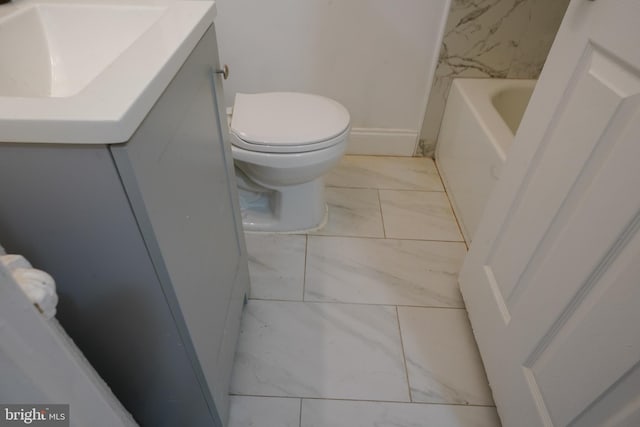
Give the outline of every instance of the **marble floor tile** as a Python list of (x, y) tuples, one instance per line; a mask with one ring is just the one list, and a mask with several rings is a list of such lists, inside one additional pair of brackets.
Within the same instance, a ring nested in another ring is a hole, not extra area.
[(384, 237), (378, 190), (366, 189), (334, 188), (329, 186), (325, 191), (329, 212), (328, 223), (320, 230), (311, 234), (320, 235), (330, 235), (372, 237)]
[(431, 240), (452, 241), (463, 241), (462, 237), (448, 200), (446, 194), (441, 192), (402, 191), (390, 190), (379, 190), (385, 232), (387, 238)]
[(305, 260), (306, 236), (302, 235), (270, 234), (259, 234), (245, 233), (249, 262), (249, 269), (251, 281), (250, 298), (259, 299), (294, 300), (302, 301), (303, 291)]
[(327, 186), (342, 187), (386, 189), (409, 189), (431, 191), (445, 191), (433, 160), (425, 157), (390, 157), (368, 156), (345, 156), (341, 161), (324, 179)]
[(471, 329), (466, 312), (460, 309), (398, 307), (398, 311), (412, 399), (413, 402), (489, 405), (494, 405), (486, 376)]
[(442, 427), (501, 427), (495, 408), (491, 407), (478, 407), (455, 405), (438, 405), (414, 403), (397, 403), (354, 401), (314, 400), (304, 399), (302, 403), (301, 427), (371, 427), (375, 426), (394, 427), (423, 427), (427, 426)]
[(272, 301), (250, 300), (245, 308), (231, 383), (231, 393), (242, 395), (279, 396), (396, 401), (410, 401), (399, 334), (395, 307), (364, 305)]
[(327, 301), (374, 304), (458, 307), (464, 307), (457, 283), (457, 276), (466, 252), (465, 244), (456, 242), (438, 242), (407, 240), (309, 236), (306, 268), (305, 301)]
[(283, 398), (240, 396), (230, 396), (230, 415), (228, 427), (299, 427), (300, 419), (300, 399), (292, 398)]

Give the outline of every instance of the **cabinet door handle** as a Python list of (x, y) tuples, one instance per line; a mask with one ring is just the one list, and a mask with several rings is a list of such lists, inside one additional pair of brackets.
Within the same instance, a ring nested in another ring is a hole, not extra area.
[(227, 64), (224, 64), (222, 69), (219, 69), (214, 72), (217, 74), (222, 74), (224, 80), (227, 80), (229, 76), (229, 68)]

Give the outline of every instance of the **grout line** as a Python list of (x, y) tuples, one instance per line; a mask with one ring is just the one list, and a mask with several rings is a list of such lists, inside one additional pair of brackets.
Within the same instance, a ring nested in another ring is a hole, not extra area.
[(260, 233), (260, 235), (265, 235), (270, 236), (274, 235), (283, 236), (295, 236), (318, 237), (345, 238), (361, 239), (380, 240), (413, 241), (432, 242), (453, 243), (466, 244), (465, 240), (454, 240), (432, 239), (404, 238), (385, 237), (377, 236), (361, 236), (357, 235), (337, 234), (316, 234), (312, 233), (308, 234), (275, 233)]
[(397, 188), (379, 187), (371, 186), (373, 187), (351, 186), (325, 185), (326, 188), (346, 189), (359, 190), (374, 190), (397, 191), (411, 191), (422, 192), (441, 193), (445, 192), (444, 185), (442, 190), (427, 189), (415, 188)]
[(460, 307), (449, 307), (430, 305), (408, 305), (388, 303), (365, 303), (341, 301), (327, 301), (307, 300), (303, 301), (299, 300), (270, 299), (260, 298), (248, 298), (252, 301), (266, 301), (290, 303), (326, 304), (355, 305), (361, 306), (384, 307), (400, 307), (413, 308), (434, 309), (457, 310), (466, 310), (464, 306)]
[(318, 234), (312, 233), (314, 234), (308, 234), (309, 236), (324, 237), (335, 237), (354, 238), (369, 239), (380, 240), (384, 240), (385, 238), (383, 234), (383, 236), (361, 235), (337, 234)]
[(305, 301), (306, 288), (307, 266), (308, 255), (309, 245), (309, 236), (305, 234), (305, 242), (304, 261), (303, 282), (301, 301)]
[(439, 170), (439, 167), (434, 160), (434, 165), (444, 189), (444, 192), (448, 202), (451, 211), (455, 220), (460, 235), (463, 239), (463, 243), (464, 243), (468, 252), (469, 249), (469, 245), (464, 238), (464, 234), (463, 234), (459, 219), (454, 209), (452, 204), (451, 199), (447, 190)]
[(303, 398), (300, 398), (299, 413), (299, 427), (302, 427), (302, 408)]
[(229, 393), (230, 396), (252, 397), (271, 398), (294, 399), (300, 399), (302, 404), (302, 400), (324, 400), (329, 401), (352, 402), (388, 403), (393, 404), (425, 405), (440, 406), (449, 406), (472, 407), (482, 407), (495, 408), (495, 405), (470, 404), (462, 403), (452, 403), (430, 402), (415, 402), (399, 401), (387, 400), (365, 399), (332, 398), (330, 397), (318, 397), (286, 396), (263, 395), (253, 394), (247, 394)]
[(384, 239), (388, 238), (387, 237), (387, 233), (386, 230), (384, 217), (382, 208), (382, 204), (380, 195), (380, 191), (379, 188), (376, 192), (378, 203), (379, 211), (381, 219), (382, 226)]
[(229, 392), (227, 396), (234, 397), (250, 397), (270, 399), (285, 399), (296, 400), (309, 399), (305, 397), (305, 398), (297, 396), (284, 396), (268, 395), (250, 394), (246, 394)]
[(366, 190), (364, 189), (373, 190), (387, 191), (408, 192), (430, 193), (434, 193), (441, 194), (447, 192), (444, 190), (430, 190), (414, 189), (408, 188), (402, 189), (394, 188), (396, 189), (386, 188), (366, 188), (338, 187), (332, 187), (326, 186), (329, 188), (340, 188), (355, 189), (359, 189)]
[[(466, 244), (464, 240), (453, 240), (431, 239), (404, 238), (385, 237), (373, 236), (360, 236), (356, 235), (336, 234), (308, 234), (307, 236), (321, 237), (344, 238), (370, 239), (373, 240), (396, 240), (400, 241), (404, 240), (409, 241), (437, 242)], [(383, 223), (383, 230), (384, 228), (384, 221)], [(272, 234), (278, 234), (277, 232)]]
[(366, 159), (371, 158), (375, 158), (379, 159), (383, 158), (404, 159), (415, 159), (415, 161), (421, 161), (424, 159), (428, 159), (433, 161), (433, 158), (426, 156), (407, 155), (381, 154), (364, 154), (348, 153), (344, 155), (344, 158), (364, 158)]
[(407, 389), (410, 402), (413, 402), (413, 397), (412, 397), (410, 381), (408, 371), (408, 364), (405, 351), (400, 322), (398, 306), (395, 307), (398, 329), (402, 353), (404, 370), (405, 370), (405, 378), (407, 382)]

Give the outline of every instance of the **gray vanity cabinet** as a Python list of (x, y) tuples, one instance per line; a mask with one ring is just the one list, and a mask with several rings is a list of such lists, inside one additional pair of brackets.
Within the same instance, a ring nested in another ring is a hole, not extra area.
[(0, 180), (11, 185), (0, 185), (0, 242), (9, 252), (22, 253), (37, 267), (50, 272), (56, 280), (60, 297), (58, 319), (132, 415), (142, 426), (214, 426), (226, 424), (228, 405), (227, 394), (243, 302), (248, 286), (247, 260), (225, 121), (220, 79), (212, 72), (219, 67), (215, 34), (211, 26), (128, 143), (112, 145), (18, 144), (0, 143)]

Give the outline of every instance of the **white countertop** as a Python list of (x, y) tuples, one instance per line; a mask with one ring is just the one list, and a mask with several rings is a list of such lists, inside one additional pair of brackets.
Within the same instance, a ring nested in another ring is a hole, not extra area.
[[(215, 18), (215, 2), (206, 0), (15, 0), (10, 4), (0, 5), (0, 28), (3, 21), (23, 9), (53, 4), (81, 6), (106, 5), (116, 7), (157, 8), (159, 17), (137, 39), (102, 70), (78, 92), (67, 96), (0, 96), (0, 142), (101, 144), (126, 142), (130, 138)], [(83, 34), (69, 34), (81, 38)], [(119, 28), (113, 28), (116, 35)]]

